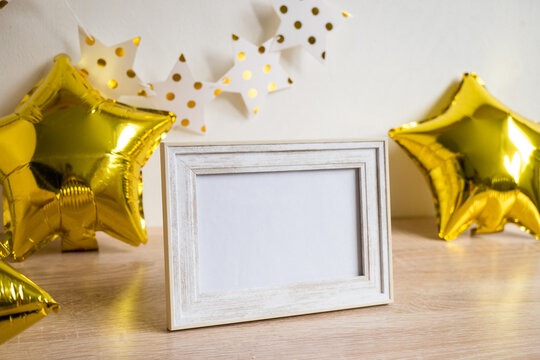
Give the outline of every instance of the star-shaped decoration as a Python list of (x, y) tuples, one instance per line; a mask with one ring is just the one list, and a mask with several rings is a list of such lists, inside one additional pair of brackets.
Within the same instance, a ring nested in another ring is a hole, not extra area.
[(139, 37), (111, 46), (106, 46), (96, 38), (87, 36), (84, 30), (79, 27), (79, 35), (81, 55), (81, 59), (75, 66), (84, 77), (105, 97), (117, 100), (122, 96), (145, 96), (151, 91), (143, 83), (133, 69), (133, 67), (140, 39)]
[(477, 226), (473, 233), (487, 233), (503, 231), (505, 223), (514, 223), (537, 238), (540, 236), (540, 188), (540, 124), (526, 119), (510, 110), (490, 94), (476, 74), (465, 74), (459, 89), (447, 109), (440, 116), (420, 122), (411, 123), (390, 131), (390, 135), (420, 167), (427, 177), (434, 197), (439, 227), (439, 238), (451, 241), (475, 222)]
[(71, 64), (68, 56), (58, 55), (48, 75), (29, 92), (12, 115), (0, 119), (0, 181), (4, 190), (4, 217), (5, 235), (0, 251), (19, 261), (58, 237), (62, 237), (64, 250), (90, 249), (97, 248), (95, 231), (102, 231), (134, 246), (147, 241), (142, 202), (142, 187), (141, 168), (173, 124), (175, 117), (167, 112), (137, 109), (102, 97), (79, 73)]
[(220, 84), (197, 81), (193, 77), (185, 58), (182, 53), (178, 59), (166, 80), (162, 82), (154, 83), (153, 85), (156, 96), (150, 98), (157, 109), (166, 109), (176, 114), (179, 121), (179, 126), (183, 129), (189, 130), (200, 134), (207, 131), (204, 119), (204, 109), (207, 104), (221, 93)]
[(52, 299), (50, 295), (41, 289), (33, 282), (4, 262), (0, 261), (0, 344), (8, 340), (46, 316), (51, 311), (57, 312), (59, 308), (58, 304)]
[(281, 51), (285, 49), (299, 45), (303, 47), (319, 61), (324, 62), (326, 58), (326, 38), (331, 33), (346, 19), (351, 16), (347, 12), (339, 10), (323, 1), (317, 0), (272, 0), (272, 5), (282, 21), (273, 40), (271, 47), (271, 51)]
[(279, 63), (280, 57), (279, 53), (269, 52), (270, 40), (258, 47), (232, 34), (234, 53), (235, 51), (235, 64), (222, 79), (223, 91), (228, 92), (240, 93), (242, 97), (250, 115), (256, 115), (259, 111), (267, 94), (272, 92), (290, 87), (293, 81), (283, 69)]

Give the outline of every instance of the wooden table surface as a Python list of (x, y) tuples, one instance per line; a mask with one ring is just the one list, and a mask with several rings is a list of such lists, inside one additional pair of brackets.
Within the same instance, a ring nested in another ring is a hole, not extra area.
[(138, 248), (133, 248), (104, 235), (100, 236), (100, 252), (60, 253), (60, 243), (53, 243), (24, 262), (14, 266), (51, 294), (63, 306), (58, 314), (53, 313), (18, 336), (0, 346), (0, 358), (12, 360), (19, 359), (129, 358), (160, 359), (364, 359), (387, 358), (444, 358), (457, 359), (540, 358), (540, 242), (510, 225), (505, 233), (472, 237), (464, 235), (450, 243), (435, 240), (435, 221), (430, 218), (393, 220), (393, 256), (395, 303), (390, 305), (175, 332), (166, 331), (163, 249), (161, 229), (151, 229), (149, 244)]

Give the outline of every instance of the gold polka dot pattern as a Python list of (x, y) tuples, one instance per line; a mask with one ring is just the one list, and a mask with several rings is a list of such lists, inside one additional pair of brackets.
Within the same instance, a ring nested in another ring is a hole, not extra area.
[[(256, 46), (243, 39), (237, 38), (233, 43), (235, 58), (235, 64), (226, 74), (222, 79), (222, 82), (225, 86), (221, 89), (226, 92), (231, 92), (240, 94), (251, 116), (258, 114), (267, 94), (291, 86), (288, 82), (288, 76), (279, 63), (280, 53), (268, 51), (267, 50), (271, 45), (272, 40)], [(239, 53), (244, 55), (239, 57)]]
[[(321, 62), (325, 61), (326, 44), (328, 32), (332, 31), (350, 16), (348, 13), (337, 9), (329, 3), (318, 0), (292, 0), (288, 1), (282, 0), (271, 0), (274, 8), (281, 21), (280, 25), (278, 29), (271, 45), (270, 51), (281, 51), (296, 46), (301, 46)], [(284, 5), (286, 7), (286, 11), (281, 10)]]
[(79, 40), (81, 51), (81, 60), (75, 65), (81, 75), (85, 77), (104, 97), (110, 98), (118, 100), (120, 96), (132, 96), (137, 95), (142, 96), (143, 90), (146, 96), (146, 90), (140, 88), (142, 82), (133, 69), (133, 65), (137, 50), (137, 46), (140, 41), (140, 38), (131, 39), (111, 46), (107, 46), (93, 36), (88, 34), (81, 27), (79, 30)]
[[(165, 109), (175, 114), (177, 118), (182, 119), (176, 126), (180, 129), (201, 134), (206, 132), (206, 126), (204, 123), (204, 108), (206, 104), (217, 97), (221, 92), (221, 84), (200, 82), (194, 79), (184, 55), (178, 56), (178, 60), (171, 70), (166, 80), (162, 82), (154, 83), (156, 95), (154, 102), (156, 108)], [(222, 82), (226, 83), (228, 79), (223, 79)], [(167, 96), (174, 93), (174, 97)]]

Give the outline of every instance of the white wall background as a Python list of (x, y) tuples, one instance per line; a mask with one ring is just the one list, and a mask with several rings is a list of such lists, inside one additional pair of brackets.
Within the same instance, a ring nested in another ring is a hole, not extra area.
[[(386, 137), (389, 128), (438, 114), (446, 105), (464, 72), (476, 72), (486, 83), (489, 90), (511, 109), (532, 120), (540, 120), (540, 1), (455, 0), (451, 1), (433, 0), (330, 0), (336, 5), (353, 14), (354, 18), (331, 34), (328, 40), (327, 64), (323, 66), (300, 48), (283, 52), (282, 63), (296, 83), (292, 89), (270, 95), (256, 119), (248, 120), (240, 96), (222, 95), (207, 108), (208, 135), (202, 137), (173, 130), (166, 139), (171, 142), (194, 142), (317, 139), (370, 138)], [(89, 1), (71, 0), (72, 6), (90, 32), (109, 45), (137, 36), (143, 36), (134, 70), (150, 82), (164, 79), (181, 51), (185, 54), (195, 75), (206, 81), (216, 81), (234, 64), (230, 34), (234, 33), (259, 44), (273, 35), (280, 23), (268, 0), (153, 0), (95, 0)], [(53, 56), (64, 51), (76, 62), (79, 57), (77, 24), (62, 0), (12, 0), (0, 13), (0, 116), (9, 114), (26, 92), (50, 69)], [(392, 143), (390, 147), (390, 173), (392, 212), (394, 217), (433, 214), (433, 206), (425, 180), (409, 159)], [(151, 226), (161, 226), (161, 203), (159, 155), (155, 154), (144, 169), (144, 198), (147, 223)]]

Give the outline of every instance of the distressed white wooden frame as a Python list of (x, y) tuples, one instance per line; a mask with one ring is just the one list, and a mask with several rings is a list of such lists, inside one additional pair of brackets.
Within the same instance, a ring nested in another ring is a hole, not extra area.
[[(254, 144), (215, 145), (183, 145), (161, 144), (165, 256), (168, 328), (174, 330), (272, 318), (392, 303), (392, 284), (388, 179), (387, 144), (385, 140), (367, 141)], [(358, 186), (361, 243), (362, 275), (352, 278), (275, 286), (251, 289), (244, 289), (200, 294), (199, 289), (198, 238), (197, 206), (196, 197), (197, 175), (319, 170), (325, 169), (357, 169), (359, 177)]]

